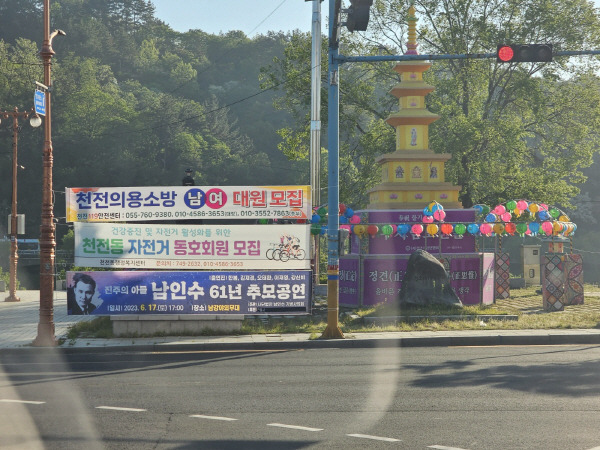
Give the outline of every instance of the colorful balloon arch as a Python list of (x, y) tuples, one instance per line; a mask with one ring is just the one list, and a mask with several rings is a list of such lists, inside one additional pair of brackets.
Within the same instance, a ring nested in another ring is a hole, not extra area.
[[(364, 223), (359, 215), (355, 213), (353, 209), (343, 204), (339, 204), (339, 217), (340, 229), (345, 229), (359, 237), (383, 235), (387, 238), (395, 236), (406, 237), (407, 235), (431, 237), (438, 236), (461, 236), (465, 235), (480, 236), (543, 236), (572, 237), (577, 227), (562, 210), (556, 207), (551, 207), (543, 203), (532, 202), (525, 200), (512, 200), (492, 208), (486, 205), (479, 204), (474, 206), (476, 213), (475, 221), (470, 223), (457, 223), (445, 222), (446, 214), (442, 205), (437, 202), (432, 202), (423, 209), (423, 220), (418, 223), (378, 224)], [(311, 219), (311, 235), (327, 234), (327, 222), (328, 206), (324, 205), (314, 209)]]

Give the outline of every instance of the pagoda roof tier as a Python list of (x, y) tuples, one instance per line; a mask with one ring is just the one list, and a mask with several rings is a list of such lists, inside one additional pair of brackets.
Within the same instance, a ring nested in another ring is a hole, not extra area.
[(458, 186), (448, 182), (439, 182), (435, 183), (421, 182), (401, 183), (389, 182), (382, 183), (375, 186), (366, 192), (369, 193), (380, 191), (421, 191), (460, 191), (463, 186)]
[(390, 90), (390, 94), (398, 98), (410, 96), (424, 96), (431, 92), (435, 91), (435, 87), (427, 84), (424, 82), (405, 82), (399, 84), (395, 86)]
[[(379, 210), (408, 210), (421, 209), (416, 207), (416, 205), (422, 205), (428, 203), (421, 200), (415, 200), (415, 202), (381, 202), (369, 204), (366, 209), (369, 210), (373, 210), (373, 212), (379, 212)], [(446, 201), (441, 201), (445, 211), (449, 209), (463, 209), (462, 203), (458, 202)]]
[(430, 161), (447, 161), (451, 159), (452, 155), (448, 153), (436, 153), (430, 150), (398, 150), (392, 153), (384, 154), (377, 156), (374, 162), (381, 164), (392, 161), (413, 161), (417, 160)]
[(408, 72), (423, 72), (428, 70), (432, 65), (432, 63), (424, 61), (409, 61), (399, 62), (394, 66), (393, 70), (399, 73)]
[(425, 109), (404, 109), (392, 114), (386, 119), (386, 123), (394, 127), (402, 125), (428, 125), (439, 119), (441, 117)]

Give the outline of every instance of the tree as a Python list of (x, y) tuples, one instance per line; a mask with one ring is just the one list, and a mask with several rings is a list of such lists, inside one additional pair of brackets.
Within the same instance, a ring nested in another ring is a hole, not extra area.
[[(430, 145), (436, 152), (447, 152), (454, 155), (447, 165), (447, 179), (462, 186), (460, 198), (466, 208), (478, 203), (497, 204), (517, 197), (567, 205), (578, 192), (577, 184), (585, 179), (580, 169), (589, 166), (600, 142), (597, 132), (600, 115), (597, 79), (593, 72), (598, 63), (592, 59), (577, 62), (570, 58), (556, 58), (554, 63), (499, 65), (492, 59), (460, 59), (434, 62), (433, 68), (426, 73), (426, 81), (437, 88), (427, 99), (429, 109), (442, 117), (430, 127)], [(417, 0), (413, 2), (417, 10), (419, 51), (423, 54), (492, 53), (499, 42), (552, 42), (556, 50), (597, 48), (600, 43), (600, 22), (591, 5), (583, 0), (568, 0), (561, 2), (530, 1), (526, 2), (492, 0), (439, 2), (435, 0)], [(397, 83), (381, 72), (381, 67), (390, 68), (384, 64), (347, 64), (342, 66), (340, 77), (340, 155), (350, 155), (345, 148), (357, 141), (358, 154), (367, 162), (374, 149), (362, 147), (358, 136), (367, 135), (374, 125), (378, 126), (382, 142), (390, 143), (388, 133), (379, 121), (392, 111), (389, 101), (380, 102), (382, 92)], [(306, 134), (309, 105), (305, 93), (309, 92), (308, 74), (302, 72), (301, 67), (309, 67), (308, 40), (299, 36), (290, 42), (284, 58), (268, 69), (270, 80), (283, 82), (285, 94), (279, 105), (299, 116), (304, 113), (304, 129), (283, 132), (290, 145), (284, 151), (305, 155), (306, 140), (299, 133)], [(368, 32), (349, 35), (342, 30), (342, 54), (374, 54), (382, 49), (391, 53), (403, 52), (406, 40), (408, 0), (377, 0), (374, 5)], [(372, 167), (356, 165), (356, 156), (354, 160), (365, 191), (379, 181), (368, 172)], [(579, 27), (572, 27), (573, 16), (578, 17)], [(380, 153), (395, 150), (391, 146)], [(341, 181), (345, 174), (340, 170)]]

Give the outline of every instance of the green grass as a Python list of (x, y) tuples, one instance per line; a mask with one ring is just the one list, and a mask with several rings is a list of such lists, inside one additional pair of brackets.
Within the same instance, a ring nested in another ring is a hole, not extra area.
[[(383, 305), (353, 310), (340, 307), (341, 316), (339, 322), (340, 327), (344, 333), (378, 332), (387, 331), (428, 331), (473, 330), (489, 329), (493, 330), (546, 329), (575, 329), (600, 328), (600, 289), (596, 286), (586, 285), (584, 305), (566, 306), (565, 311), (555, 312), (543, 312), (543, 300), (538, 287), (511, 290), (511, 297), (489, 306), (466, 306), (461, 308), (437, 306), (418, 308), (398, 308), (392, 305)], [(240, 334), (272, 334), (307, 333), (317, 339), (323, 332), (327, 324), (326, 315), (321, 309), (316, 309), (313, 315), (290, 318), (247, 319), (243, 321)], [(100, 317), (88, 322), (79, 322), (68, 330), (67, 338), (73, 340), (79, 338), (113, 338), (112, 327), (109, 317)], [(365, 317), (401, 317), (397, 323), (388, 325), (374, 325), (365, 323)], [(493, 315), (517, 315), (519, 320), (499, 320), (495, 319), (483, 321), (476, 318), (459, 319), (466, 315), (470, 316)], [(216, 333), (207, 330), (199, 335), (215, 335)], [(441, 316), (454, 316), (450, 321)], [(422, 318), (415, 316), (427, 316)]]

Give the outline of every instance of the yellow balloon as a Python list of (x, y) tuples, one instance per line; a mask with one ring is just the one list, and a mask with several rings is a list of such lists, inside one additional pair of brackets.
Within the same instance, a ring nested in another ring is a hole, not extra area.
[(504, 232), (505, 228), (503, 224), (498, 223), (493, 226), (493, 228), (494, 232), (499, 235), (500, 235)]
[(357, 236), (362, 237), (366, 232), (366, 226), (364, 225), (355, 225), (354, 230), (354, 232)]
[(427, 227), (427, 233), (433, 236), (434, 234), (435, 236), (438, 232), (438, 226), (435, 224), (429, 224)]
[(531, 203), (528, 208), (530, 212), (535, 213), (539, 211), (539, 205), (535, 204), (536, 203)]
[(569, 217), (565, 215), (561, 215), (558, 220), (562, 222), (570, 222), (570, 221)]

